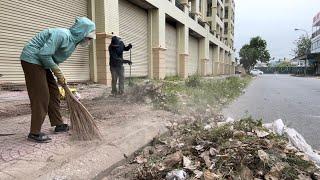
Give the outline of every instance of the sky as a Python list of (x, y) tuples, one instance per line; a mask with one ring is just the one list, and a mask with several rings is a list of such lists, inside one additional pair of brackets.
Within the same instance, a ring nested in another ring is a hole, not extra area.
[(313, 18), (320, 10), (320, 0), (235, 0), (236, 7), (235, 18), (235, 45), (237, 56), (239, 51), (244, 44), (249, 43), (251, 37), (260, 36), (267, 41), (268, 47), (271, 57), (275, 57), (275, 59), (292, 58), (292, 50), (294, 46), (293, 42), (301, 35), (306, 33), (302, 31), (294, 31), (295, 28), (306, 29), (311, 36), (312, 30), (312, 24)]

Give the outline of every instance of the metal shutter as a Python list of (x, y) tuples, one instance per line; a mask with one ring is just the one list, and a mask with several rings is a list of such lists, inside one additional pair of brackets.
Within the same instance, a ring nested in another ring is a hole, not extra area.
[[(32, 38), (37, 33), (45, 29), (53, 27), (58, 27), (69, 28), (74, 22), (75, 17), (80, 16), (87, 16), (87, 0), (72, 0), (74, 1), (66, 0), (0, 0), (0, 38), (1, 36), (0, 45), (0, 74), (4, 75), (0, 80), (5, 82), (14, 83), (24, 83), (24, 77), (19, 58), (22, 50), (26, 42)], [(79, 47), (77, 51), (64, 63), (61, 66), (65, 74), (68, 81), (85, 81), (90, 79), (89, 70), (89, 48), (85, 48)]]
[(214, 47), (210, 46), (209, 51), (209, 60), (207, 64), (207, 72), (206, 70), (207, 74), (208, 75), (212, 75), (213, 73), (213, 48)]
[(166, 56), (166, 76), (173, 76), (177, 75), (177, 31), (175, 27), (167, 23), (166, 24), (166, 47), (167, 49), (165, 54)]
[(218, 67), (219, 69), (219, 63), (218, 62), (214, 62), (214, 75), (218, 75), (219, 74), (218, 70), (219, 71)]
[(188, 73), (189, 75), (193, 75), (197, 73), (198, 73), (198, 69), (199, 55), (199, 44), (198, 39), (194, 38), (193, 36), (189, 36), (189, 57), (190, 57), (188, 65)]
[[(147, 11), (125, 0), (119, 0), (120, 27), (120, 35), (123, 40), (125, 44), (132, 43), (133, 47), (132, 52), (132, 59), (133, 63), (132, 68), (132, 76), (140, 77), (148, 75), (148, 21), (148, 15)], [(129, 59), (129, 52), (124, 52), (124, 59)], [(130, 72), (126, 69), (126, 76)]]

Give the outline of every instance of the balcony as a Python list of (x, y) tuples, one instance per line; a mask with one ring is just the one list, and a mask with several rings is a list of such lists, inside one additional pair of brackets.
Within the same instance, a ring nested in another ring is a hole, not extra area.
[(178, 8), (182, 11), (184, 11), (184, 5), (180, 3), (180, 1), (179, 0), (175, 0), (175, 4), (177, 8)]
[(215, 35), (215, 31), (210, 29), (210, 33), (213, 35)]
[(318, 36), (319, 34), (320, 36), (320, 29), (319, 29), (313, 33), (312, 34), (312, 38), (314, 38)]
[(189, 17), (194, 20), (195, 20), (196, 14), (192, 12), (189, 12)]
[(205, 26), (206, 22), (203, 20), (201, 16), (199, 16), (198, 20), (198, 24), (205, 28)]

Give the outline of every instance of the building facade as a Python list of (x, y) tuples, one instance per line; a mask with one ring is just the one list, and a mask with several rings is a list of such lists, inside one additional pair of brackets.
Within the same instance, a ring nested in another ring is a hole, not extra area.
[[(48, 27), (71, 27), (76, 16), (87, 16), (95, 22), (97, 27), (97, 39), (90, 48), (79, 47), (72, 57), (65, 62), (61, 66), (68, 80), (76, 82), (89, 81), (106, 84), (110, 84), (111, 77), (109, 69), (109, 56), (108, 47), (113, 35), (120, 36), (124, 42), (133, 44), (131, 55), (133, 63), (132, 70), (132, 75), (136, 77), (146, 77), (160, 79), (170, 76), (179, 76), (185, 78), (190, 75), (197, 74), (204, 76), (212, 75), (233, 74), (235, 70), (234, 45), (234, 11), (235, 5), (233, 0), (75, 0), (71, 1), (63, 0), (0, 0), (0, 32), (1, 36), (0, 47), (0, 81), (6, 83), (24, 83), (24, 78), (20, 63), (19, 57), (24, 44), (38, 32)], [(129, 59), (130, 53), (126, 51), (124, 59)]]
[(316, 74), (320, 74), (320, 11), (313, 19), (313, 31), (311, 39), (312, 43), (311, 48), (311, 53), (317, 62), (316, 63)]
[(312, 42), (311, 53), (320, 53), (320, 11), (313, 19), (313, 25)]

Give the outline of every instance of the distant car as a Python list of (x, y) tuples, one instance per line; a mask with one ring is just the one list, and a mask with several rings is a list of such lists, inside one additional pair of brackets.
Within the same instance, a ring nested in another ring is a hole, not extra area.
[(257, 69), (254, 69), (250, 71), (250, 74), (254, 76), (262, 75), (265, 74), (261, 71)]

